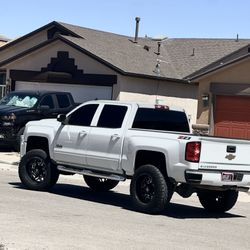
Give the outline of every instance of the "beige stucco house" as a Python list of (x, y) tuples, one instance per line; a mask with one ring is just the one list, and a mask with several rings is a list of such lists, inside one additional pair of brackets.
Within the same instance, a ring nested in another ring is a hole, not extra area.
[[(6, 91), (26, 89), (51, 89), (71, 91), (76, 101), (81, 102), (92, 99), (115, 99), (123, 101), (136, 101), (180, 106), (186, 110), (191, 123), (200, 129), (208, 129), (209, 133), (226, 136), (243, 137), (240, 133), (233, 134), (230, 132), (238, 122), (232, 126), (233, 121), (221, 123), (220, 118), (229, 99), (237, 114), (241, 106), (232, 103), (244, 101), (243, 108), (248, 100), (248, 90), (250, 82), (248, 49), (249, 40), (233, 39), (153, 39), (148, 37), (142, 38), (136, 33), (134, 37), (130, 37), (76, 26), (59, 22), (52, 22), (24, 36), (6, 44), (0, 48), (0, 71), (6, 75)], [(250, 132), (244, 131), (244, 138), (250, 138)], [(248, 121), (242, 121), (245, 128)], [(228, 134), (224, 133), (226, 126)]]

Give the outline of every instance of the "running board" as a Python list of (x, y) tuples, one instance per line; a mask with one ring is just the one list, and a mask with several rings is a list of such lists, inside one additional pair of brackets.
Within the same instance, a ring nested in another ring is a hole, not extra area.
[(76, 174), (92, 176), (95, 177), (108, 179), (120, 181), (125, 181), (126, 179), (125, 177), (121, 175), (105, 173), (101, 172), (95, 172), (90, 170), (77, 168), (71, 167), (67, 167), (60, 165), (58, 165), (57, 168), (60, 171)]

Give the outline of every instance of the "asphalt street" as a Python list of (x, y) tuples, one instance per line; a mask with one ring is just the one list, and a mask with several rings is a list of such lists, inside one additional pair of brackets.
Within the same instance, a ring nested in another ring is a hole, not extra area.
[(160, 215), (148, 215), (134, 211), (129, 194), (129, 182), (120, 183), (113, 191), (102, 193), (95, 193), (86, 186), (81, 176), (61, 176), (58, 183), (50, 192), (39, 192), (27, 190), (22, 186), (17, 174), (18, 154), (5, 152), (0, 154), (0, 250), (14, 249), (23, 250), (34, 249), (38, 250), (49, 249), (159, 249), (250, 249), (250, 198), (248, 193), (242, 193), (236, 206), (226, 214), (211, 214), (206, 212), (199, 203), (196, 194), (186, 200), (175, 194), (167, 211)]

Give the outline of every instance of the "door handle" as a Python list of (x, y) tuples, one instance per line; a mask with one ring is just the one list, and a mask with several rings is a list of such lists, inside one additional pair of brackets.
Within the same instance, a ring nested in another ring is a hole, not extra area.
[(87, 132), (83, 130), (84, 131), (80, 131), (79, 134), (82, 138), (83, 137), (88, 134), (87, 133)]
[(120, 135), (118, 134), (114, 134), (110, 137), (113, 139), (120, 139)]

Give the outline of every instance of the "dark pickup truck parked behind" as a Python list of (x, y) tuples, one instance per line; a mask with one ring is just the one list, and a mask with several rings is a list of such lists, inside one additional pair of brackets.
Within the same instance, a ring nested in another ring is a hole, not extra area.
[(13, 146), (15, 150), (19, 150), (20, 144), (20, 137), (23, 133), (26, 123), (33, 120), (38, 120), (46, 118), (55, 118), (59, 114), (63, 113), (67, 113), (76, 106), (76, 105), (71, 94), (67, 92), (43, 91), (34, 91), (27, 90), (23, 91), (15, 91), (11, 92), (5, 96), (0, 100), (0, 144), (5, 145)]

